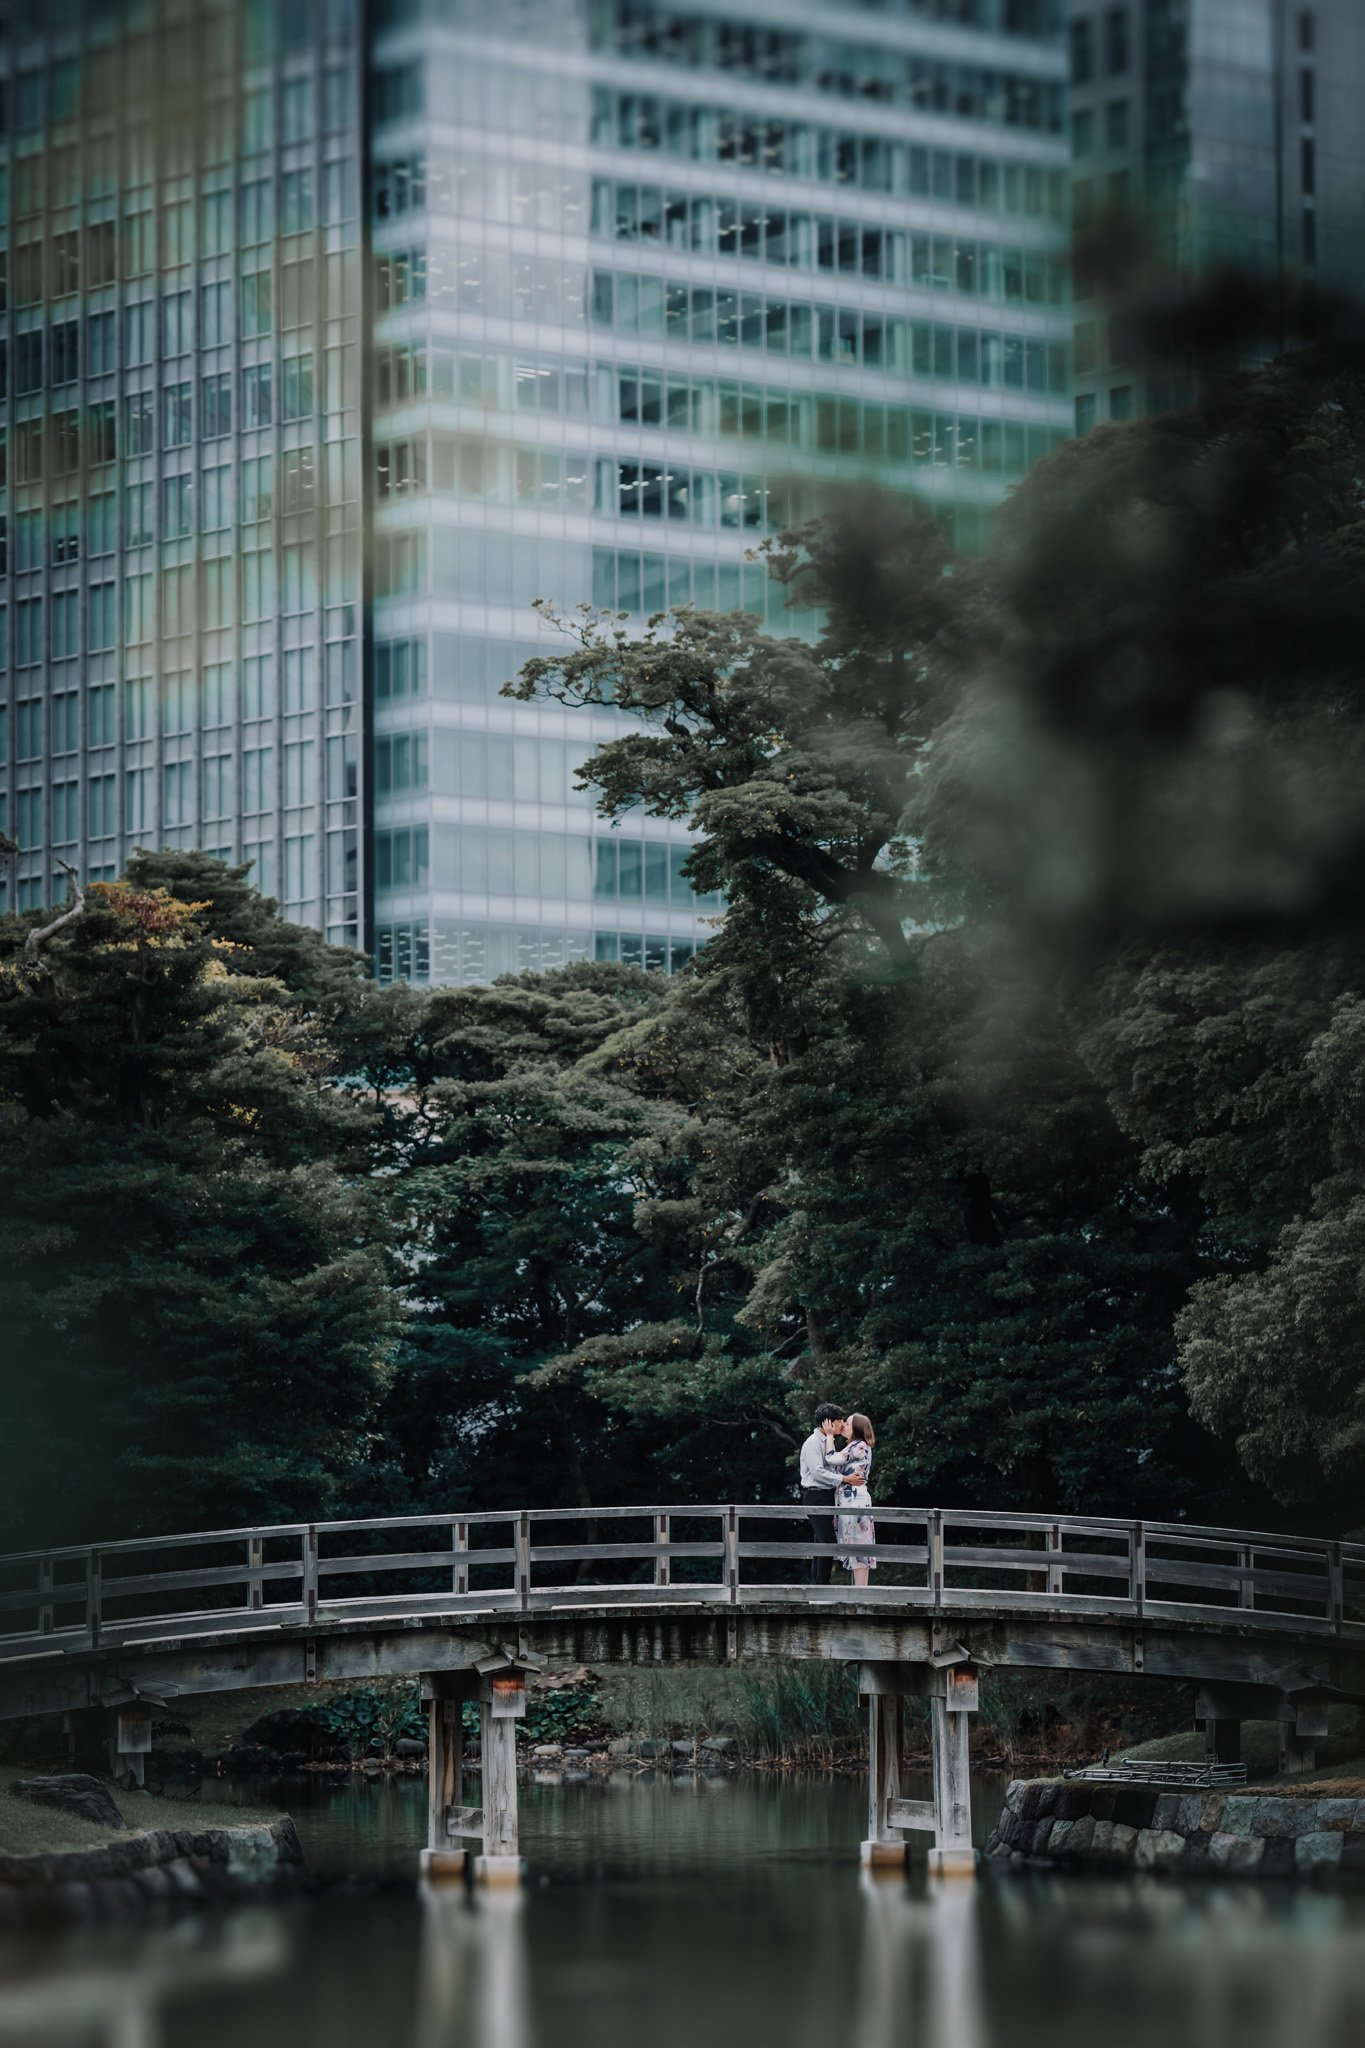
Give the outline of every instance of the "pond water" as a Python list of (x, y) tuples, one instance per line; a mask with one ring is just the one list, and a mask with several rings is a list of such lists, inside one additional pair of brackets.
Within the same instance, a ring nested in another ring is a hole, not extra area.
[[(522, 1831), (530, 1878), (522, 1894), (422, 1893), (412, 1877), (426, 1809), (421, 1781), (288, 1787), (310, 1862), (339, 1881), (310, 1899), (0, 1948), (0, 2044), (117, 2048), (551, 2048), (739, 2048), (739, 2044), (874, 2048), (1353, 2048), (1365, 2038), (1365, 1895), (1277, 1887), (991, 1873), (975, 1884), (862, 1879), (856, 1861), (865, 1810), (856, 1781), (628, 1779), (526, 1787)], [(1000, 1782), (981, 1781), (976, 1802), (983, 1827), (1000, 1795)]]

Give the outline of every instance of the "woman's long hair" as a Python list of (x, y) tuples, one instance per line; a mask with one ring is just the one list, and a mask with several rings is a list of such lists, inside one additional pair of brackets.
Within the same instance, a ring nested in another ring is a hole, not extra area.
[(875, 1444), (875, 1432), (868, 1417), (860, 1413), (854, 1413), (847, 1417), (854, 1436), (866, 1442), (871, 1449)]

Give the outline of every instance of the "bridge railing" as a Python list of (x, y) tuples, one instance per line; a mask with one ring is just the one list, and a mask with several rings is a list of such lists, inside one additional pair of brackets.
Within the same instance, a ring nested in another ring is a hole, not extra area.
[[(496, 1511), (239, 1529), (34, 1552), (0, 1559), (0, 1661), (245, 1632), (424, 1616), (525, 1613), (657, 1602), (690, 1607), (843, 1603), (907, 1612), (1042, 1612), (1365, 1637), (1365, 1546), (1280, 1535), (1113, 1519), (913, 1508), (876, 1508), (876, 1569), (867, 1588), (853, 1588), (843, 1568), (859, 1550), (814, 1544), (804, 1511), (791, 1505), (688, 1504), (629, 1508)], [(809, 1584), (811, 1558), (833, 1558), (833, 1585)]]

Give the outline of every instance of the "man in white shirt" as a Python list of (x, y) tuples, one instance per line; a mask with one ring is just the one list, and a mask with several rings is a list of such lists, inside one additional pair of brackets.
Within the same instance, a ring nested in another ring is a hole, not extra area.
[[(800, 1479), (802, 1499), (809, 1512), (813, 1543), (833, 1545), (836, 1541), (836, 1523), (833, 1511), (835, 1491), (843, 1476), (840, 1468), (828, 1462), (836, 1440), (844, 1432), (845, 1412), (835, 1404), (825, 1403), (817, 1409), (813, 1432), (802, 1444), (800, 1455)], [(816, 1556), (811, 1559), (811, 1584), (824, 1585), (830, 1584), (834, 1559), (830, 1556)]]

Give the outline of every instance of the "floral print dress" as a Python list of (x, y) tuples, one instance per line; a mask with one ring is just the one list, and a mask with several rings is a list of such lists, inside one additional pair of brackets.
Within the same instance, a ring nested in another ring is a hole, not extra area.
[[(875, 1543), (875, 1525), (870, 1511), (871, 1503), (867, 1483), (872, 1457), (872, 1447), (860, 1439), (850, 1442), (845, 1455), (845, 1478), (837, 1490), (837, 1540), (840, 1545), (866, 1544), (870, 1546)], [(839, 1561), (850, 1569), (859, 1565), (875, 1568), (877, 1560), (869, 1548), (869, 1553), (844, 1557)]]

